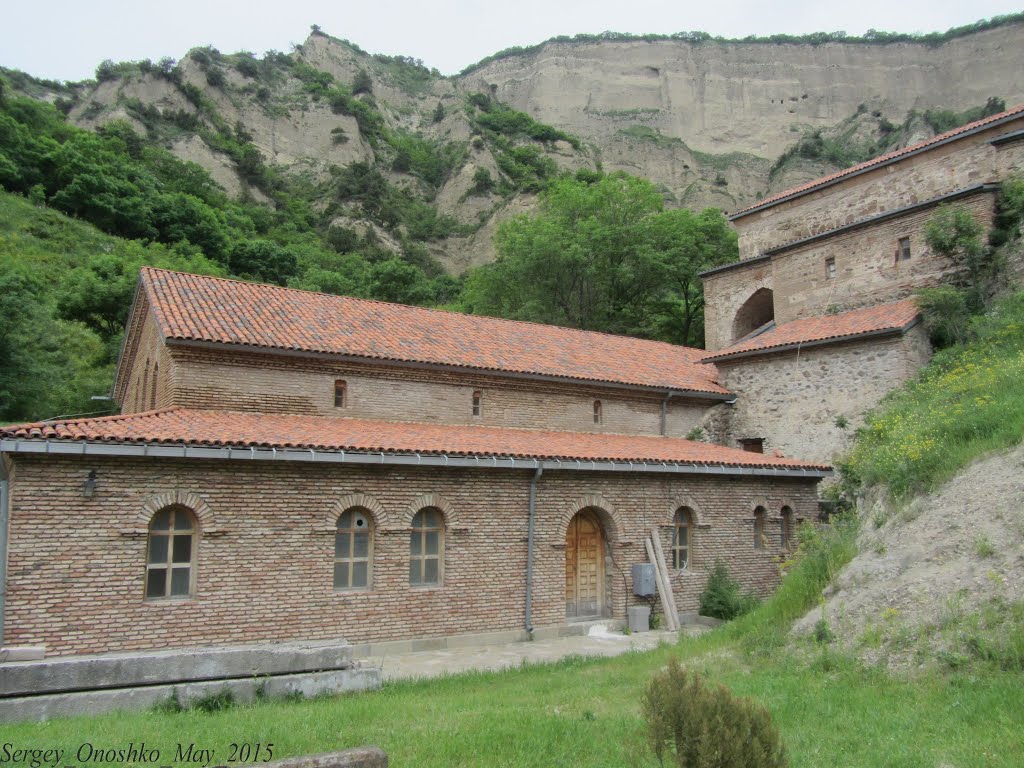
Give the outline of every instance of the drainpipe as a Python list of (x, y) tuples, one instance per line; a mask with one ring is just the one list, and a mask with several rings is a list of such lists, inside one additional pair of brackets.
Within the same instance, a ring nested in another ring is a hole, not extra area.
[(543, 467), (538, 465), (530, 481), (529, 500), (528, 535), (528, 550), (527, 555), (525, 609), (525, 630), (532, 636), (533, 629), (532, 622), (532, 596), (535, 517), (536, 495), (537, 482), (543, 473)]
[(661, 404), (661, 409), (660, 432), (661, 436), (665, 436), (667, 433), (667, 409), (669, 400), (673, 397), (674, 393), (672, 390), (668, 390)]
[(6, 467), (4, 454), (0, 453), (0, 648), (3, 644), (5, 603), (6, 593), (8, 524), (9, 516), (9, 494), (8, 475)]

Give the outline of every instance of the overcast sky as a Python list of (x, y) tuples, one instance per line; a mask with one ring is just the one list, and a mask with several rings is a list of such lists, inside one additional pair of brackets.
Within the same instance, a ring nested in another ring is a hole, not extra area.
[(260, 54), (270, 49), (285, 51), (306, 38), (311, 24), (318, 24), (328, 34), (350, 40), (371, 53), (399, 54), (416, 58), (450, 75), (486, 56), (511, 46), (535, 44), (554, 36), (607, 31), (669, 34), (680, 31), (699, 30), (726, 37), (842, 30), (852, 35), (871, 29), (904, 32), (940, 31), (997, 15), (1022, 11), (1009, 0), (846, 0), (837, 3), (826, 0), (707, 0), (699, 3), (674, 0), (475, 0), (250, 0), (246, 2), (211, 0), (35, 0), (7, 3), (0, 25), (0, 65), (20, 69), (41, 78), (76, 80), (92, 77), (97, 64), (107, 58), (121, 60), (179, 58), (192, 47), (210, 44), (225, 53), (247, 50)]

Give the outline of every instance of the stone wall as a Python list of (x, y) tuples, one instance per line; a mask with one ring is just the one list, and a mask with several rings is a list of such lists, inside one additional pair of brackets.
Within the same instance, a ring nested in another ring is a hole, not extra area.
[(1024, 115), (1016, 119), (949, 143), (851, 177), (839, 183), (736, 219), (733, 223), (739, 234), (740, 259), (749, 259), (780, 245), (817, 234), (891, 210), (907, 206), (960, 189), (1000, 180), (1013, 170), (1019, 171), (1024, 161), (1024, 145), (1020, 142), (994, 147), (989, 142), (998, 136), (1024, 128)]
[(705, 299), (705, 348), (711, 352), (730, 346), (734, 342), (733, 323), (737, 312), (742, 305), (761, 288), (773, 289), (772, 263), (768, 260), (763, 260), (707, 276), (703, 279)]
[[(133, 412), (135, 387), (142, 380), (144, 360), (160, 357), (161, 372), (170, 371), (161, 381), (160, 405), (359, 418), (574, 431), (659, 435), (663, 394), (631, 391), (585, 384), (540, 382), (483, 374), (448, 373), (381, 364), (363, 365), (306, 357), (288, 357), (277, 354), (246, 354), (171, 346), (171, 362), (162, 362), (168, 348), (151, 336), (148, 322), (140, 341), (140, 349), (129, 377), (130, 386), (121, 412)], [(668, 436), (683, 437), (699, 423), (712, 402), (673, 397), (669, 402), (666, 424)], [(335, 380), (346, 382), (346, 406), (334, 407)], [(472, 397), (477, 390), (483, 396), (480, 416), (473, 416)], [(594, 401), (601, 402), (601, 423), (594, 422)]]
[[(530, 472), (205, 460), (177, 460), (17, 455), (14, 459), (4, 645), (44, 645), (50, 655), (255, 642), (343, 638), (356, 643), (523, 629)], [(672, 577), (680, 611), (694, 611), (709, 568), (721, 557), (744, 585), (766, 595), (778, 583), (780, 508), (789, 504), (802, 519), (816, 516), (816, 481), (776, 478), (548, 471), (538, 482), (533, 623), (537, 628), (565, 623), (565, 534), (570, 520), (581, 507), (598, 507), (609, 544), (605, 563), (607, 612), (619, 619), (637, 599), (630, 594), (630, 565), (646, 560), (642, 539), (651, 526), (661, 526), (663, 547), (669, 548), (673, 513), (682, 504), (697, 512), (693, 564)], [(148, 523), (154, 510), (173, 501), (194, 509), (200, 524), (195, 596), (185, 599), (143, 600)], [(339, 513), (352, 503), (368, 507), (374, 520), (371, 591), (335, 591), (332, 582), (335, 528)], [(443, 583), (436, 587), (410, 587), (408, 566), (410, 519), (419, 508), (432, 504), (445, 513)], [(758, 503), (768, 508), (768, 548), (755, 550), (752, 545), (752, 511)], [(82, 482), (93, 468), (98, 479), (95, 497), (82, 498)]]
[[(925, 242), (924, 227), (937, 210), (930, 206), (867, 227), (855, 229), (774, 254), (771, 259), (775, 300), (775, 320), (780, 324), (801, 318), (895, 301), (911, 295), (917, 288), (940, 284), (956, 268), (948, 259), (932, 252)], [(994, 191), (951, 202), (952, 206), (968, 210), (986, 229), (991, 225), (994, 212)], [(899, 238), (909, 238), (911, 251), (910, 260), (897, 260), (896, 255)], [(826, 258), (835, 258), (836, 274), (834, 278), (827, 278), (825, 267)]]
[[(919, 324), (903, 335), (893, 338), (864, 340), (718, 362), (724, 383), (739, 396), (735, 405), (722, 405), (713, 410), (713, 423), (722, 419), (721, 411), (729, 411), (725, 443), (737, 448), (737, 440), (748, 437), (764, 437), (766, 453), (778, 448), (786, 456), (830, 462), (849, 445), (855, 429), (863, 424), (863, 414), (877, 404), (886, 393), (914, 376), (930, 357), (930, 346), (924, 328)], [(849, 423), (844, 429), (836, 425), (837, 416)], [(718, 425), (717, 434), (724, 430)]]

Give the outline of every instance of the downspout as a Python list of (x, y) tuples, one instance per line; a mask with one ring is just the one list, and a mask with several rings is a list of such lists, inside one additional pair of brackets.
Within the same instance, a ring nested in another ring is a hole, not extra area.
[(525, 593), (525, 630), (532, 636), (533, 629), (532, 622), (532, 598), (534, 541), (537, 482), (543, 473), (543, 467), (538, 465), (530, 481), (529, 500), (528, 535), (528, 544)]
[(667, 409), (669, 400), (673, 397), (674, 393), (672, 390), (668, 390), (661, 404), (660, 427), (660, 436), (666, 436), (667, 432)]
[(9, 509), (9, 491), (8, 476), (4, 454), (0, 453), (0, 647), (3, 647), (5, 602), (6, 596), (7, 561), (7, 548)]

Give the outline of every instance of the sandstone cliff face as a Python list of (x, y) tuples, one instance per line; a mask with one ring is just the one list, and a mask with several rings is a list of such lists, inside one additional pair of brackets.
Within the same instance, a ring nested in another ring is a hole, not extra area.
[[(651, 179), (662, 188), (669, 205), (736, 210), (767, 194), (835, 169), (822, 159), (790, 162), (772, 172), (776, 160), (810, 130), (834, 130), (865, 106), (877, 122), (859, 129), (867, 140), (882, 120), (900, 124), (911, 110), (937, 108), (961, 111), (1000, 96), (1009, 106), (1024, 101), (1024, 25), (1007, 25), (931, 47), (916, 43), (878, 45), (831, 43), (821, 45), (615, 41), (546, 44), (537, 52), (498, 59), (457, 78), (424, 75), (411, 84), (386, 63), (326, 35), (314, 34), (289, 56), (348, 84), (363, 70), (373, 79), (373, 103), (389, 129), (413, 131), (433, 141), (466, 145), (465, 159), (433, 196), (432, 203), (464, 225), (480, 225), (479, 231), (432, 244), (431, 249), (453, 273), (493, 258), (491, 237), (497, 221), (530, 208), (534, 196), (471, 195), (473, 173), (481, 167), (500, 180), (494, 147), (480, 145), (466, 111), (467, 97), (481, 92), (583, 140), (579, 151), (563, 143), (545, 146), (545, 154), (562, 169), (595, 168), (624, 171)], [(292, 74), (261, 83), (223, 66), (224, 84), (215, 88), (191, 55), (179, 65), (184, 82), (200, 90), (228, 126), (242, 125), (266, 161), (319, 181), (328, 180), (330, 168), (362, 161), (388, 163), (361, 133), (354, 117), (334, 113), (328, 104), (312, 99)], [(152, 74), (101, 83), (79, 101), (70, 118), (89, 128), (112, 119), (130, 119), (137, 129), (145, 130), (126, 105), (142, 103), (164, 111), (197, 111), (172, 84)], [(252, 194), (221, 152), (202, 146), (198, 136), (176, 136), (166, 144), (179, 155), (206, 167), (232, 195)], [(432, 114), (439, 104), (447, 115), (436, 123)]]

